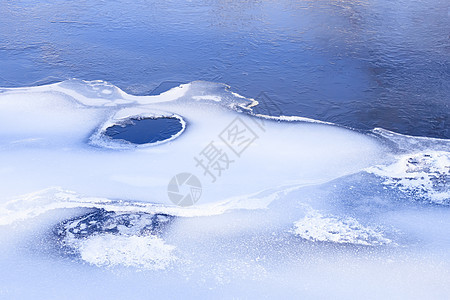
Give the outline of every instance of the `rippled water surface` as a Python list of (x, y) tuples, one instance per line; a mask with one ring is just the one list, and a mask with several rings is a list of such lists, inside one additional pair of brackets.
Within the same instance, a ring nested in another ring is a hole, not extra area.
[(74, 77), (86, 80), (104, 79), (133, 94), (150, 94), (174, 83), (201, 80), (227, 83), (236, 91), (247, 97), (256, 97), (263, 91), (267, 96), (262, 101), (273, 102), (278, 108), (272, 114), (298, 115), (363, 129), (379, 127), (406, 134), (450, 138), (450, 44), (449, 40), (450, 24), (449, 2), (444, 0), (431, 0), (303, 1), (225, 1), (221, 0), (175, 1), (28, 1), (0, 1), (0, 87), (28, 86), (63, 80)]

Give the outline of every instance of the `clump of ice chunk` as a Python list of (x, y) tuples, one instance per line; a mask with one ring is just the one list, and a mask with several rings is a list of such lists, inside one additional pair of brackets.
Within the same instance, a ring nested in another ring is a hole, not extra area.
[(161, 236), (164, 228), (174, 219), (168, 215), (126, 212), (115, 212), (96, 209), (92, 213), (76, 218), (65, 221), (58, 225), (54, 231), (64, 252), (74, 254), (89, 263), (99, 266), (114, 266), (118, 265), (148, 269), (164, 269), (176, 259), (174, 252), (175, 247), (165, 243)]
[(366, 171), (385, 178), (384, 184), (388, 186), (397, 188), (405, 192), (412, 194), (415, 199), (424, 199), (433, 203), (446, 205), (450, 205), (450, 153), (442, 151), (426, 151), (413, 154), (400, 155), (396, 161), (391, 164), (374, 166), (366, 169)]
[(329, 242), (343, 244), (350, 244), (370, 246), (374, 246), (391, 244), (392, 240), (386, 238), (380, 230), (366, 226), (364, 226), (355, 219), (351, 217), (346, 217), (342, 218), (334, 216), (325, 216), (317, 212), (311, 212), (300, 220), (295, 223), (294, 233), (298, 236), (307, 240), (318, 242)]

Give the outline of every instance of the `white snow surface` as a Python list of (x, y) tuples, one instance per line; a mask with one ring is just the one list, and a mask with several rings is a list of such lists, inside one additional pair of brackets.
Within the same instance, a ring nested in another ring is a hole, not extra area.
[[(257, 101), (230, 91), (227, 85), (205, 82), (194, 82), (182, 85), (156, 96), (133, 96), (104, 81), (82, 81), (76, 79), (45, 86), (0, 89), (0, 265), (1, 269), (0, 298), (11, 299), (78, 299), (83, 296), (93, 298), (192, 297), (211, 298), (220, 294), (227, 298), (285, 297), (290, 298), (426, 298), (444, 298), (449, 294), (450, 268), (450, 223), (449, 200), (450, 144), (448, 140), (406, 136), (380, 129), (365, 134), (331, 124), (296, 116), (271, 116), (252, 113)], [(95, 228), (81, 235), (58, 236), (56, 228), (66, 220), (75, 220), (97, 210), (119, 215), (146, 214), (147, 220), (156, 215), (173, 217), (160, 231), (138, 230), (124, 220), (120, 231), (102, 231)], [(177, 117), (184, 128), (170, 139), (152, 144), (136, 145), (108, 138), (103, 133), (109, 127), (128, 118)], [(167, 194), (168, 184), (172, 177), (183, 172), (193, 173), (202, 183), (202, 196), (194, 206), (182, 207), (172, 204)], [(215, 179), (197, 163), (213, 146), (229, 163), (223, 170), (210, 169)], [(246, 129), (244, 139), (232, 134)], [(66, 248), (59, 248), (62, 240)]]

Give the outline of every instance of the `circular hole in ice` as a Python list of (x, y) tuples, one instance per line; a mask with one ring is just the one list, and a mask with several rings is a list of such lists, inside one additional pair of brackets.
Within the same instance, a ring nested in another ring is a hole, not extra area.
[(123, 123), (114, 125), (107, 128), (106, 129), (104, 134), (109, 137), (116, 140), (124, 140), (136, 144), (141, 144), (154, 143), (167, 140), (171, 138), (182, 130), (184, 129), (180, 119), (173, 117), (157, 117), (155, 118), (132, 118)]

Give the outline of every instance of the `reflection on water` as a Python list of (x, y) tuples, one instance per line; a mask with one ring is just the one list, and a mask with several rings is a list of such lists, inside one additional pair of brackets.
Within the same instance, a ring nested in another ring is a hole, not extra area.
[(113, 139), (128, 141), (128, 142), (136, 144), (143, 144), (161, 142), (169, 139), (181, 131), (183, 127), (179, 119), (172, 117), (162, 117), (160, 118), (153, 118), (131, 119), (127, 123), (115, 125), (107, 128), (105, 132), (106, 135)]
[(75, 77), (88, 80), (101, 79), (109, 81), (133, 94), (148, 94), (163, 82), (185, 82), (203, 80), (228, 83), (235, 90), (248, 97), (256, 97), (262, 90), (288, 114), (293, 114), (365, 129), (380, 127), (407, 134), (450, 138), (450, 43), (449, 39), (450, 25), (448, 1), (436, 0), (294, 1), (227, 1), (223, 0), (181, 1), (70, 1), (24, 1), (0, 1), (0, 86), (20, 86), (45, 83)]

